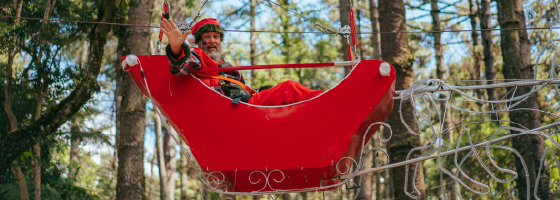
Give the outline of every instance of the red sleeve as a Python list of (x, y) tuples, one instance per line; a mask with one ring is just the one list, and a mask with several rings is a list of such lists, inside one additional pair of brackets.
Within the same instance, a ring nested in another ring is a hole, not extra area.
[(182, 46), (181, 48), (181, 55), (175, 58), (175, 56), (172, 56), (175, 61), (177, 61), (181, 59), (181, 58), (185, 56), (185, 50)]
[(167, 56), (170, 63), (170, 64), (175, 65), (181, 65), (189, 59), (191, 55), (190, 48), (190, 47), (185, 44), (182, 44), (181, 47), (181, 55), (180, 55), (177, 57), (173, 55), (172, 54), (171, 48), (169, 44), (168, 44), (166, 48), (166, 56)]

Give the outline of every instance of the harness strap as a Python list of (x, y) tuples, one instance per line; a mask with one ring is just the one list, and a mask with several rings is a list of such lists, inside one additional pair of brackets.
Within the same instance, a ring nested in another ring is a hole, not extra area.
[(244, 89), (251, 93), (252, 94), (256, 93), (255, 91), (241, 82), (237, 80), (220, 76), (209, 76), (198, 73), (193, 73), (198, 77), (209, 78), (213, 78), (221, 80), (228, 81), (232, 83), (234, 83), (240, 86)]
[(220, 87), (223, 92), (226, 96), (231, 97), (231, 95), (232, 97), (231, 92), (224, 80), (220, 80), (222, 79), (218, 80), (220, 81)]
[(231, 98), (233, 98), (233, 99), (231, 103), (235, 104), (239, 104), (239, 102), (243, 102), (248, 103), (249, 99), (251, 98), (251, 94), (237, 93), (239, 94), (237, 94)]

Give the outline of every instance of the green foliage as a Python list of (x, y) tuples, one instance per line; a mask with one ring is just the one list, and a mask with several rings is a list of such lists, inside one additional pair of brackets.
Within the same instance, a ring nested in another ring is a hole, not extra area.
[(8, 184), (6, 185), (2, 185), (2, 187), (0, 187), (0, 199), (5, 200), (17, 199), (21, 199), (19, 188), (20, 187), (16, 184)]
[(23, 26), (21, 25), (17, 26), (15, 25), (11, 25), (3, 23), (0, 23), (0, 54), (8, 54), (8, 52), (11, 48), (13, 50), (16, 46), (13, 40), (13, 38), (17, 35), (19, 35), (16, 33), (20, 33), (22, 32), (17, 29)]
[[(8, 49), (15, 49), (17, 53), (13, 67), (14, 73), (12, 96), (12, 109), (15, 114), (20, 127), (34, 122), (37, 111), (37, 101), (41, 104), (42, 112), (56, 105), (70, 93), (74, 87), (82, 78), (81, 71), (86, 68), (77, 58), (87, 46), (85, 33), (90, 32), (92, 24), (60, 22), (46, 22), (34, 20), (22, 20), (20, 25), (16, 26), (0, 21), (1, 46), (0, 57), (4, 58)], [(91, 155), (85, 154), (85, 158), (75, 167), (83, 167), (78, 176), (80, 180), (70, 179), (65, 173), (70, 162), (64, 162), (62, 158), (67, 158), (69, 145), (70, 134), (62, 129), (59, 133), (43, 138), (35, 138), (41, 145), (40, 165), (43, 179), (42, 194), (42, 199), (100, 199), (90, 191), (95, 188), (97, 166), (91, 159)], [(94, 21), (96, 9), (96, 4), (92, 1), (75, 1), (64, 0), (57, 1), (49, 19), (89, 21)], [(110, 136), (101, 133), (107, 126), (85, 127), (74, 135), (84, 143), (104, 145), (112, 144)], [(0, 182), (4, 197), (11, 200), (14, 194), (20, 195), (15, 179), (10, 171), (0, 173)], [(43, 18), (46, 8), (46, 0), (23, 3), (22, 17)], [(23, 173), (29, 177), (32, 173), (30, 160), (38, 157), (29, 149), (18, 160)], [(80, 117), (91, 120), (100, 112), (87, 105), (80, 114)], [(6, 134), (8, 131), (6, 114), (3, 105), (0, 114), (0, 134)], [(5, 77), (6, 67), (5, 59), (0, 60), (0, 77)], [(0, 92), (0, 105), (5, 101), (5, 92)], [(33, 196), (33, 184), (28, 184), (28, 189)], [(4, 88), (5, 82), (1, 81), (0, 88)], [(20, 42), (14, 43), (16, 36)], [(89, 102), (96, 103), (93, 99)]]
[[(47, 185), (41, 185), (41, 199), (48, 200), (70, 200), (74, 199), (95, 200), (100, 198), (89, 191), (85, 189), (75, 185), (75, 182), (69, 179), (60, 179), (58, 180), (50, 180), (51, 184)], [(10, 183), (12, 184), (0, 185), (0, 200), (7, 200), (20, 199), (20, 192), (19, 187), (17, 183)], [(35, 186), (33, 181), (27, 181), (26, 185), (28, 190), (30, 199), (34, 199), (35, 191)]]

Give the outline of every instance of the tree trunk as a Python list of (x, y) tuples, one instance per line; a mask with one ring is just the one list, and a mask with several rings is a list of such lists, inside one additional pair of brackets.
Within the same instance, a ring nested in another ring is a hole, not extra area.
[(13, 63), (16, 52), (13, 48), (9, 50), (9, 54), (8, 61), (6, 67), (6, 79), (5, 96), (6, 100), (4, 102), (4, 108), (6, 112), (10, 126), (10, 131), (17, 129), (17, 119), (12, 109), (12, 91), (13, 85), (12, 87), (13, 75)]
[[(10, 131), (15, 131), (18, 127), (17, 119), (12, 109), (12, 98), (13, 64), (14, 58), (17, 53), (15, 49), (9, 49), (8, 57), (8, 61), (6, 67), (6, 78), (5, 97), (4, 108), (7, 115), (10, 127)], [(11, 167), (11, 170), (18, 181), (18, 185), (19, 187), (21, 200), (29, 200), (29, 196), (26, 184), (26, 177), (22, 172), (18, 162), (14, 158), (13, 163), (13, 167)], [(19, 0), (17, 5), (16, 12), (16, 17), (21, 17), (21, 12), (22, 8), (23, 0)], [(17, 18), (13, 21), (17, 25), (19, 25), (20, 20)], [(15, 37), (14, 41), (18, 39)], [(8, 167), (9, 165), (5, 166)]]
[(169, 199), (169, 195), (168, 190), (169, 192), (169, 186), (167, 180), (168, 173), (167, 172), (167, 168), (165, 164), (165, 160), (164, 141), (162, 130), (162, 124), (161, 119), (156, 113), (153, 117), (155, 123), (156, 143), (156, 147), (155, 151), (157, 154), (157, 158), (159, 171), (160, 181), (160, 199), (163, 200), (167, 200)]
[[(483, 50), (484, 56), (485, 72), (486, 80), (494, 80), (496, 76), (496, 70), (494, 64), (493, 48), (492, 33), (491, 31), (482, 31), (481, 36), (484, 49)], [(492, 29), (491, 19), (492, 17), (490, 8), (491, 0), (482, 0), (481, 5), (481, 18), (480, 25), (481, 29)], [(493, 101), (498, 100), (497, 90), (494, 88), (487, 89), (488, 96), (488, 100)], [(493, 81), (488, 81), (487, 84), (493, 84)], [(497, 119), (496, 115), (492, 115), (493, 119)]]
[[(413, 82), (414, 71), (408, 43), (408, 35), (402, 32), (406, 32), (405, 7), (403, 1), (383, 0), (379, 0), (379, 11), (380, 19), (385, 19), (380, 21), (380, 27), (382, 32), (393, 32), (392, 34), (381, 34), (382, 58), (392, 64), (396, 71), (398, 77), (395, 82), (395, 90), (401, 90), (409, 88)], [(397, 163), (405, 160), (407, 155), (412, 148), (420, 146), (420, 137), (407, 133), (409, 132), (401, 120), (401, 116), (399, 110), (400, 100), (395, 100), (395, 107), (389, 116), (387, 120), (391, 125), (393, 132), (393, 137), (387, 145), (391, 163)], [(424, 177), (422, 163), (419, 163), (417, 177), (413, 177), (414, 174), (415, 164), (409, 165), (407, 190), (418, 196), (422, 199), (426, 199), (424, 188)], [(393, 182), (394, 192), (395, 200), (410, 199), (404, 192), (405, 178), (405, 167), (391, 168), (391, 177)], [(413, 109), (409, 101), (402, 103), (403, 120), (414, 130), (418, 132), (414, 116), (411, 114)], [(412, 189), (413, 179), (421, 194), (418, 194)], [(420, 155), (420, 151), (414, 151), (409, 159), (415, 158)]]
[(26, 183), (26, 179), (25, 175), (22, 172), (17, 161), (15, 161), (12, 163), (16, 166), (11, 168), (11, 169), (14, 175), (18, 181), (18, 185), (19, 187), (21, 200), (29, 200), (29, 195), (27, 189)]
[[(258, 63), (258, 51), (256, 43), (257, 36), (257, 32), (251, 32), (250, 34), (250, 59), (251, 65), (257, 65)], [(250, 0), (250, 9), (249, 13), (250, 17), (250, 29), (251, 31), (255, 31), (256, 30), (256, 26), (255, 17), (256, 13), (255, 11), (257, 4), (257, 0)], [(257, 70), (253, 69), (252, 71), (251, 69), (251, 81), (253, 87), (257, 78), (256, 80), (257, 74)]]
[[(373, 173), (371, 188), (372, 190), (372, 200), (379, 200), (383, 199), (381, 196), (381, 186), (382, 188), (381, 179), (381, 172), (378, 171)], [(372, 152), (373, 160), (372, 158), (371, 164), (372, 162), (372, 167), (377, 167), (377, 163), (384, 163), (379, 156), (379, 152)], [(379, 136), (373, 135), (371, 139), (371, 146), (369, 147), (374, 148), (379, 147)], [(381, 128), (377, 133), (378, 134), (382, 134)]]
[(438, 79), (444, 79), (444, 75), (446, 71), (446, 68), (443, 62), (443, 52), (441, 42), (441, 21), (439, 15), (440, 11), (438, 7), (438, 0), (430, 0), (431, 2), (432, 29), (434, 38), (434, 46), (436, 62), (436, 68), (437, 72), (436, 74)]
[[(188, 200), (189, 198), (189, 196), (187, 192), (189, 183), (188, 174), (188, 162), (186, 153), (184, 151), (180, 151), (180, 169), (181, 189), (181, 200)], [(181, 139), (181, 146), (185, 146), (186, 144)]]
[(14, 22), (16, 25), (20, 23), (20, 21), (19, 17), (21, 17), (22, 6), (23, 4), (23, 0), (18, 0), (16, 9), (16, 13), (15, 17)]
[[(381, 53), (382, 55), (381, 49), (380, 36), (379, 17), (378, 8), (375, 0), (369, 0), (370, 6), (370, 19), (372, 26), (372, 30), (371, 43), (373, 50), (373, 55), (372, 59), (381, 60), (382, 58)], [(381, 197), (381, 192), (383, 187), (380, 181), (381, 179), (381, 172), (375, 172), (372, 182), (372, 191), (375, 191), (375, 195), (371, 199), (376, 200), (384, 199)], [(372, 147), (377, 147), (379, 142), (379, 138), (373, 135), (372, 143)], [(374, 161), (372, 161), (373, 167), (376, 167)], [(379, 159), (376, 153), (375, 157)], [(378, 134), (382, 134), (380, 131)]]
[[(498, 0), (498, 20), (502, 29), (521, 29), (519, 30), (501, 30), (501, 46), (504, 64), (502, 71), (506, 79), (529, 79), (533, 78), (533, 68), (531, 65), (529, 44), (527, 34), (525, 29), (525, 23), (522, 0)], [(511, 140), (512, 146), (521, 154), (530, 174), (525, 174), (522, 164), (519, 158), (515, 157), (516, 170), (519, 176), (516, 182), (516, 193), (519, 199), (528, 199), (528, 194), (531, 199), (536, 199), (533, 194), (541, 157), (544, 152), (544, 144), (537, 135), (525, 135), (516, 137)], [(521, 127), (532, 129), (541, 126), (540, 116), (540, 112), (528, 110), (518, 111), (510, 112), (510, 120), (519, 124), (512, 124), (512, 126)], [(552, 199), (552, 195), (550, 187), (550, 174), (548, 166), (545, 161), (539, 184), (537, 195), (540, 199)], [(532, 94), (529, 98), (516, 107), (520, 108), (539, 109), (537, 94)], [(529, 87), (518, 87), (516, 93), (519, 96), (527, 93), (532, 89)], [(526, 183), (527, 181), (527, 175), (530, 182), (529, 188)], [(529, 194), (526, 191), (530, 189)]]
[(167, 175), (166, 175), (165, 179), (167, 186), (167, 191), (165, 191), (168, 195), (168, 200), (173, 200), (174, 198), (175, 181), (174, 174), (176, 171), (177, 164), (175, 156), (176, 156), (175, 141), (172, 139), (171, 134), (175, 134), (173, 129), (169, 130), (165, 129), (164, 142), (164, 149), (165, 163), (166, 171)]
[(33, 146), (33, 152), (36, 154), (34, 155), (38, 158), (32, 159), (33, 173), (34, 188), (35, 192), (34, 194), (35, 200), (41, 200), (41, 151), (40, 144), (40, 140), (38, 143)]
[(78, 137), (78, 134), (80, 134), (80, 126), (81, 120), (76, 116), (74, 116), (71, 121), (71, 139), (70, 158), (69, 173), (69, 177), (73, 178), (77, 178), (76, 177), (78, 170), (77, 165), (78, 167), (79, 157), (79, 149), (80, 137)]
[(373, 49), (373, 59), (377, 60), (381, 60), (382, 59), (381, 55), (382, 55), (381, 49), (380, 36), (379, 17), (378, 8), (376, 3), (375, 0), (369, 0), (370, 4), (370, 20), (372, 24), (372, 34), (371, 41)]
[[(12, 94), (13, 68), (13, 64), (14, 58), (16, 54), (17, 53), (15, 49), (9, 49), (8, 60), (6, 67), (6, 83), (5, 95), (6, 101), (4, 102), (4, 106), (10, 125), (10, 131), (17, 129), (17, 119), (11, 107), (12, 105)], [(15, 25), (19, 25), (20, 21), (19, 18), (21, 15), (23, 0), (19, 0), (17, 5), (16, 12), (16, 17), (14, 21)], [(13, 38), (14, 41), (17, 41), (17, 38)]]
[[(182, 0), (178, 0), (180, 1), (174, 1), (173, 4), (170, 9), (170, 16), (173, 21), (178, 22), (186, 20), (187, 12), (189, 12), (190, 11), (185, 11), (192, 8), (192, 6), (186, 6), (187, 2), (190, 2), (187, 0), (188, 1)], [(161, 4), (156, 3), (155, 5), (159, 6)], [(158, 13), (154, 13), (155, 15), (160, 14)], [(149, 51), (152, 52), (154, 51)]]
[[(382, 189), (384, 198), (381, 199), (394, 199), (394, 189), (392, 176), (392, 172), (389, 168), (388, 170), (381, 171), (381, 176), (384, 180), (384, 182), (382, 185)], [(381, 162), (390, 164), (390, 158), (389, 158), (385, 156), (381, 156)], [(386, 131), (384, 127), (381, 127), (384, 135), (384, 139), (389, 137), (389, 132), (387, 129)], [(389, 149), (389, 145), (390, 144), (386, 143), (384, 144), (386, 149)], [(389, 122), (390, 121), (386, 120), (385, 123)], [(384, 145), (380, 143), (380, 147)]]
[[(436, 61), (436, 71), (437, 78), (443, 80), (445, 79), (446, 67), (443, 60), (443, 51), (441, 41), (441, 21), (439, 16), (440, 12), (438, 4), (438, 0), (431, 0), (432, 31), (437, 31), (433, 33), (434, 39), (434, 46)], [(443, 130), (450, 124), (448, 114), (447, 116), (446, 104), (448, 103), (442, 101), (440, 104), (440, 123), (443, 123)], [(451, 135), (451, 132), (447, 133)]]
[(84, 70), (86, 66), (85, 66), (87, 61), (88, 49), (88, 45), (87, 40), (82, 40), (81, 51), (79, 62), (80, 70)]
[[(342, 28), (346, 25), (350, 26), (350, 19), (349, 12), (351, 8), (350, 6), (350, 2), (347, 0), (339, 0), (340, 8), (340, 13), (339, 11), (340, 19), (340, 24)], [(343, 58), (340, 60), (349, 61), (348, 57), (349, 53), (347, 50), (347, 46), (349, 43), (349, 38), (348, 41), (345, 37), (341, 37), (341, 41), (342, 47), (341, 45), (341, 50), (343, 53)], [(351, 67), (349, 66), (345, 66), (347, 67), (344, 67), (345, 76), (346, 76), (350, 73), (351, 69)]]
[[(372, 200), (381, 200), (381, 186), (380, 177), (380, 173), (379, 171), (373, 173), (372, 182), (372, 191), (373, 195), (372, 196)], [(377, 167), (375, 160), (378, 160), (379, 162), (379, 157), (377, 153), (378, 152), (373, 152), (372, 166), (373, 167)], [(374, 148), (378, 146), (378, 141), (379, 143), (378, 137), (377, 137), (374, 135), (372, 139), (372, 143), (371, 147)], [(381, 134), (380, 132), (377, 134)]]
[[(375, 175), (372, 173), (362, 175), (361, 177), (355, 177), (354, 180), (357, 184), (360, 180), (360, 188), (359, 193), (355, 194), (357, 200), (372, 200), (372, 177)], [(362, 167), (362, 169), (368, 169), (372, 167), (372, 154), (367, 154), (369, 155), (365, 155)], [(359, 9), (357, 12), (357, 19), (358, 23), (356, 28), (357, 36), (360, 36), (361, 28), (361, 14)], [(358, 37), (358, 45), (361, 59), (365, 59), (365, 53), (362, 47), (363, 42), (361, 37)], [(366, 152), (369, 148), (372, 141), (369, 141), (364, 148)], [(364, 154), (364, 152), (361, 153)]]
[[(434, 48), (436, 55), (436, 69), (437, 73), (436, 74), (438, 79), (445, 79), (446, 68), (443, 61), (443, 51), (441, 41), (441, 26), (441, 21), (439, 16), (440, 12), (438, 4), (438, 0), (431, 0), (431, 4), (432, 12), (431, 10), (432, 20), (432, 31), (438, 31), (433, 33), (434, 37)], [(442, 130), (441, 131), (448, 127), (450, 123), (448, 112), (446, 108), (447, 102), (442, 101), (440, 104), (440, 123), (443, 123)], [(450, 193), (450, 199), (454, 199), (458, 196), (452, 195), (455, 193)], [(446, 181), (454, 181), (449, 176)], [(452, 136), (452, 132), (446, 133), (450, 136)], [(449, 192), (449, 188), (444, 188), (447, 189)]]
[[(122, 98), (123, 94), (122, 89), (122, 76), (128, 76), (121, 66), (122, 62), (119, 55), (126, 55), (126, 43), (121, 41), (125, 41), (129, 35), (127, 31), (128, 27), (120, 26), (113, 26), (113, 31), (117, 37), (118, 42), (116, 50), (117, 54), (115, 58), (115, 62), (113, 63), (115, 72), (115, 89), (114, 93), (115, 113), (115, 122), (116, 132), (115, 137), (114, 152), (112, 164), (112, 172), (114, 177), (117, 177), (118, 173), (118, 162), (119, 164), (118, 155), (119, 143), (120, 139), (119, 135), (121, 127), (120, 122), (121, 115), (120, 114)], [(118, 14), (122, 16), (126, 15), (127, 6), (123, 6), (119, 8)], [(126, 19), (119, 17), (116, 23), (127, 23)], [(117, 179), (113, 178), (111, 185), (116, 187)], [(116, 196), (112, 196), (112, 200), (116, 200)]]
[(361, 59), (365, 60), (366, 58), (366, 52), (365, 52), (363, 47), (364, 43), (364, 40), (361, 36), (360, 38), (361, 32), (361, 10), (359, 9), (357, 10), (356, 11), (356, 16), (357, 20), (356, 29), (358, 51), (360, 55), (359, 55)]
[[(122, 99), (119, 119), (120, 125), (118, 147), (118, 158), (119, 162), (117, 180), (117, 199), (141, 199), (145, 198), (144, 191), (144, 170), (143, 166), (144, 152), (145, 109), (145, 105), (147, 100), (136, 86), (130, 76), (122, 76)], [(129, 37), (125, 37), (125, 41), (118, 41), (125, 44), (125, 55), (131, 54), (138, 55), (149, 55), (149, 38), (150, 28), (142, 27), (129, 27), (128, 31)], [(128, 17), (130, 21), (143, 25), (149, 25), (150, 21), (152, 0), (138, 0), (130, 2), (130, 5)]]
[[(386, 180), (385, 195), (387, 199), (395, 199), (395, 192), (394, 181), (392, 177), (393, 177), (392, 170), (386, 170), (384, 179)], [(388, 145), (387, 146), (388, 148)]]
[[(150, 160), (149, 159), (150, 165), (150, 172), (149, 183), (157, 182), (156, 181), (156, 179), (154, 175), (154, 168), (156, 157), (156, 153), (158, 152), (154, 152), (154, 155), (153, 154)], [(151, 184), (150, 185), (147, 190), (147, 199), (152, 199), (153, 191), (154, 193), (153, 186)]]
[[(480, 80), (481, 74), (481, 57), (480, 52), (478, 49), (479, 42), (478, 39), (478, 32), (476, 31), (471, 31), (471, 36), (473, 44), (474, 69), (474, 71), (471, 75), (473, 80)], [(477, 29), (477, 23), (476, 19), (478, 15), (474, 8), (475, 6), (473, 2), (473, 0), (469, 0), (469, 13), (470, 11), (469, 17), (472, 29), (474, 30)], [(478, 98), (482, 100), (483, 96), (482, 90), (476, 90)], [(476, 85), (480, 85), (479, 81), (475, 82)], [(481, 104), (477, 103), (480, 108)]]
[[(454, 186), (453, 181), (452, 179), (448, 179), (448, 180), (446, 183), (446, 191), (449, 195), (449, 200), (459, 200), (461, 199), (460, 194), (460, 187), (458, 186)], [(453, 168), (451, 171), (454, 175), (457, 170), (457, 168)], [(455, 192), (455, 189), (456, 187), (459, 193)], [(459, 185), (459, 183), (456, 184)]]
[[(367, 173), (369, 174), (365, 174), (360, 177), (355, 177), (354, 180), (356, 182), (360, 181), (361, 186), (358, 194), (355, 195), (357, 195), (356, 200), (372, 200), (372, 179), (373, 173)], [(372, 168), (372, 156), (373, 155), (369, 154), (364, 158), (362, 170)], [(367, 151), (369, 149), (370, 143), (367, 143), (365, 148), (363, 148)], [(372, 136), (376, 138), (376, 135)]]
[[(40, 48), (35, 64), (37, 69), (36, 92), (37, 97), (35, 114), (34, 115), (34, 120), (37, 121), (41, 115), (43, 99), (44, 95), (45, 87), (49, 87), (47, 82), (48, 76), (47, 72), (43, 68), (43, 64), (41, 59), (43, 54), (43, 48)], [(33, 168), (33, 175), (35, 190), (35, 200), (41, 200), (41, 150), (40, 146), (41, 142), (41, 137), (38, 137), (38, 141), (35, 141), (36, 144), (33, 147), (33, 151), (37, 157), (36, 159), (31, 159), (31, 163)], [(54, 5), (56, 4), (56, 0), (53, 0), (51, 5), (51, 0), (48, 0), (47, 2), (45, 11), (43, 16), (43, 20), (44, 26), (40, 28), (40, 32), (43, 30), (48, 29), (50, 22), (49, 20), (51, 15), (54, 10)], [(44, 41), (42, 41), (42, 35), (39, 33), (37, 41), (44, 44)]]
[(376, 189), (375, 200), (379, 200), (388, 199), (385, 195), (385, 188), (386, 182), (381, 183), (382, 173), (383, 172), (377, 172), (376, 175), (377, 185)]
[(47, 20), (51, 18), (50, 17), (52, 13), (54, 10), (54, 5), (56, 4), (56, 0), (53, 1), (51, 5), (51, 0), (47, 0), (46, 8), (44, 13), (43, 22), (45, 26), (48, 26), (50, 22), (50, 21)]
[[(36, 90), (36, 103), (35, 112), (32, 118), (36, 121), (41, 117), (42, 109), (43, 98), (47, 87), (48, 87), (48, 72), (43, 69), (43, 65), (40, 59), (36, 59), (35, 64), (37, 69)], [(41, 198), (41, 149), (40, 145), (42, 140), (39, 136), (34, 146), (33, 144), (33, 151), (36, 157), (31, 159), (31, 163), (33, 168), (33, 172), (34, 188), (35, 192), (34, 194), (35, 200), (40, 200)], [(48, 19), (51, 13), (47, 11), (45, 13), (44, 19)], [(44, 50), (39, 50), (39, 54), (38, 58), (42, 57), (42, 51)], [(45, 22), (45, 26), (47, 26), (49, 22)], [(47, 4), (48, 7), (53, 7), (49, 4)], [(54, 0), (53, 5), (57, 2)]]

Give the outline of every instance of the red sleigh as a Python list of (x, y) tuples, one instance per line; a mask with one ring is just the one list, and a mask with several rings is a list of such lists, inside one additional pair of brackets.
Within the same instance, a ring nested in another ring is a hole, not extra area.
[[(344, 172), (345, 168), (352, 165), (352, 159), (343, 159), (349, 157), (355, 159), (362, 149), (362, 142), (366, 143), (380, 125), (375, 125), (366, 133), (370, 124), (384, 121), (391, 111), (393, 106), (395, 71), (393, 67), (382, 61), (372, 60), (359, 61), (348, 76), (333, 88), (314, 98), (293, 104), (281, 106), (261, 106), (242, 103), (236, 105), (231, 103), (231, 99), (209, 88), (194, 76), (175, 76), (170, 73), (166, 56), (137, 56), (143, 69), (153, 102), (170, 122), (175, 131), (183, 136), (201, 169), (219, 182), (223, 190), (230, 192), (304, 191), (336, 184), (342, 180), (330, 180)], [(149, 95), (139, 66), (127, 66), (132, 78), (144, 94)]]

